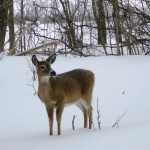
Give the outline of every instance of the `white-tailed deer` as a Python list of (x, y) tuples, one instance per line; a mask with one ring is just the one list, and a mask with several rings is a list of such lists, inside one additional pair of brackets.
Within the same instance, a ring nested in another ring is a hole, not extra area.
[(84, 117), (84, 128), (87, 128), (88, 117), (89, 119), (89, 129), (93, 128), (92, 127), (92, 108), (91, 104), (92, 94), (94, 83), (94, 75), (91, 71), (82, 69), (77, 69), (54, 76), (52, 76), (56, 74), (55, 73), (51, 68), (51, 64), (56, 60), (56, 54), (54, 54), (44, 61), (39, 61), (35, 55), (32, 56), (32, 61), (33, 63), (36, 67), (39, 83), (38, 91), (38, 95), (42, 102), (45, 104), (49, 119), (50, 133), (50, 135), (53, 135), (53, 116), (54, 108), (56, 108), (56, 115), (58, 130), (58, 135), (62, 134), (61, 133), (61, 117), (63, 112), (64, 106), (72, 104), (74, 104), (82, 110)]

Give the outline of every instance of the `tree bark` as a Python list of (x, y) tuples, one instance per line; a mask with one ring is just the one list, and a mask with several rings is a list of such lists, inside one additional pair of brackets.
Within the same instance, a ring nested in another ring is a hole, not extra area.
[(9, 50), (10, 50), (14, 49), (13, 50), (11, 54), (12, 55), (16, 53), (16, 49), (14, 47), (15, 36), (14, 33), (14, 11), (13, 4), (13, 0), (9, 0), (10, 3), (8, 9), (9, 14), (8, 12), (8, 18), (9, 32), (9, 41), (10, 45)]
[(4, 50), (5, 37), (6, 33), (7, 22), (8, 8), (8, 0), (0, 0), (0, 52), (3, 52)]
[(121, 30), (120, 24), (119, 9), (119, 5), (118, 0), (114, 0), (113, 4), (114, 10), (113, 15), (114, 19), (115, 33), (116, 39), (117, 51), (117, 55), (121, 55), (122, 54), (123, 56), (123, 52), (121, 52), (120, 48), (119, 43), (122, 43)]
[(92, 0), (92, 6), (93, 12), (97, 26), (98, 36), (98, 44), (102, 44), (102, 45), (107, 43), (106, 38), (106, 20), (104, 8), (104, 0)]

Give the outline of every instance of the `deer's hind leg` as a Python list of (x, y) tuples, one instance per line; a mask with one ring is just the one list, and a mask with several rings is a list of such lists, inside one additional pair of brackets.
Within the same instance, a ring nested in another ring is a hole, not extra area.
[(92, 115), (93, 109), (91, 105), (91, 98), (88, 98), (87, 96), (86, 100), (80, 101), (82, 102), (82, 106), (85, 108), (89, 121), (89, 129), (93, 128), (92, 127), (93, 122)]
[(77, 103), (76, 102), (76, 106), (83, 112), (84, 120), (84, 128), (87, 128), (88, 116), (88, 112), (87, 111), (80, 101)]

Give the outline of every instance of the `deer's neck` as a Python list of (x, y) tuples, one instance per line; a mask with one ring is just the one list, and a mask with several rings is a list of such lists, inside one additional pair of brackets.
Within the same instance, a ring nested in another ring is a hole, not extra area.
[(38, 91), (38, 95), (42, 102), (46, 103), (47, 105), (48, 102), (49, 96), (48, 92), (49, 94), (49, 88), (50, 88), (49, 84), (50, 86), (49, 81), (50, 76), (45, 76), (43, 77), (38, 77), (39, 82)]
[(49, 80), (50, 76), (49, 75), (47, 76), (39, 77), (39, 84), (45, 84), (49, 83)]

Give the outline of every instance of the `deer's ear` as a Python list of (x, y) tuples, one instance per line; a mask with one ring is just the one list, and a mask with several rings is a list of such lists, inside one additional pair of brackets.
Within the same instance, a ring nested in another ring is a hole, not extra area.
[(35, 66), (38, 65), (39, 62), (35, 54), (34, 56), (33, 54), (32, 58), (32, 62)]
[(50, 63), (51, 64), (53, 64), (55, 62), (56, 58), (56, 53), (53, 54), (53, 55), (46, 59), (46, 61)]

